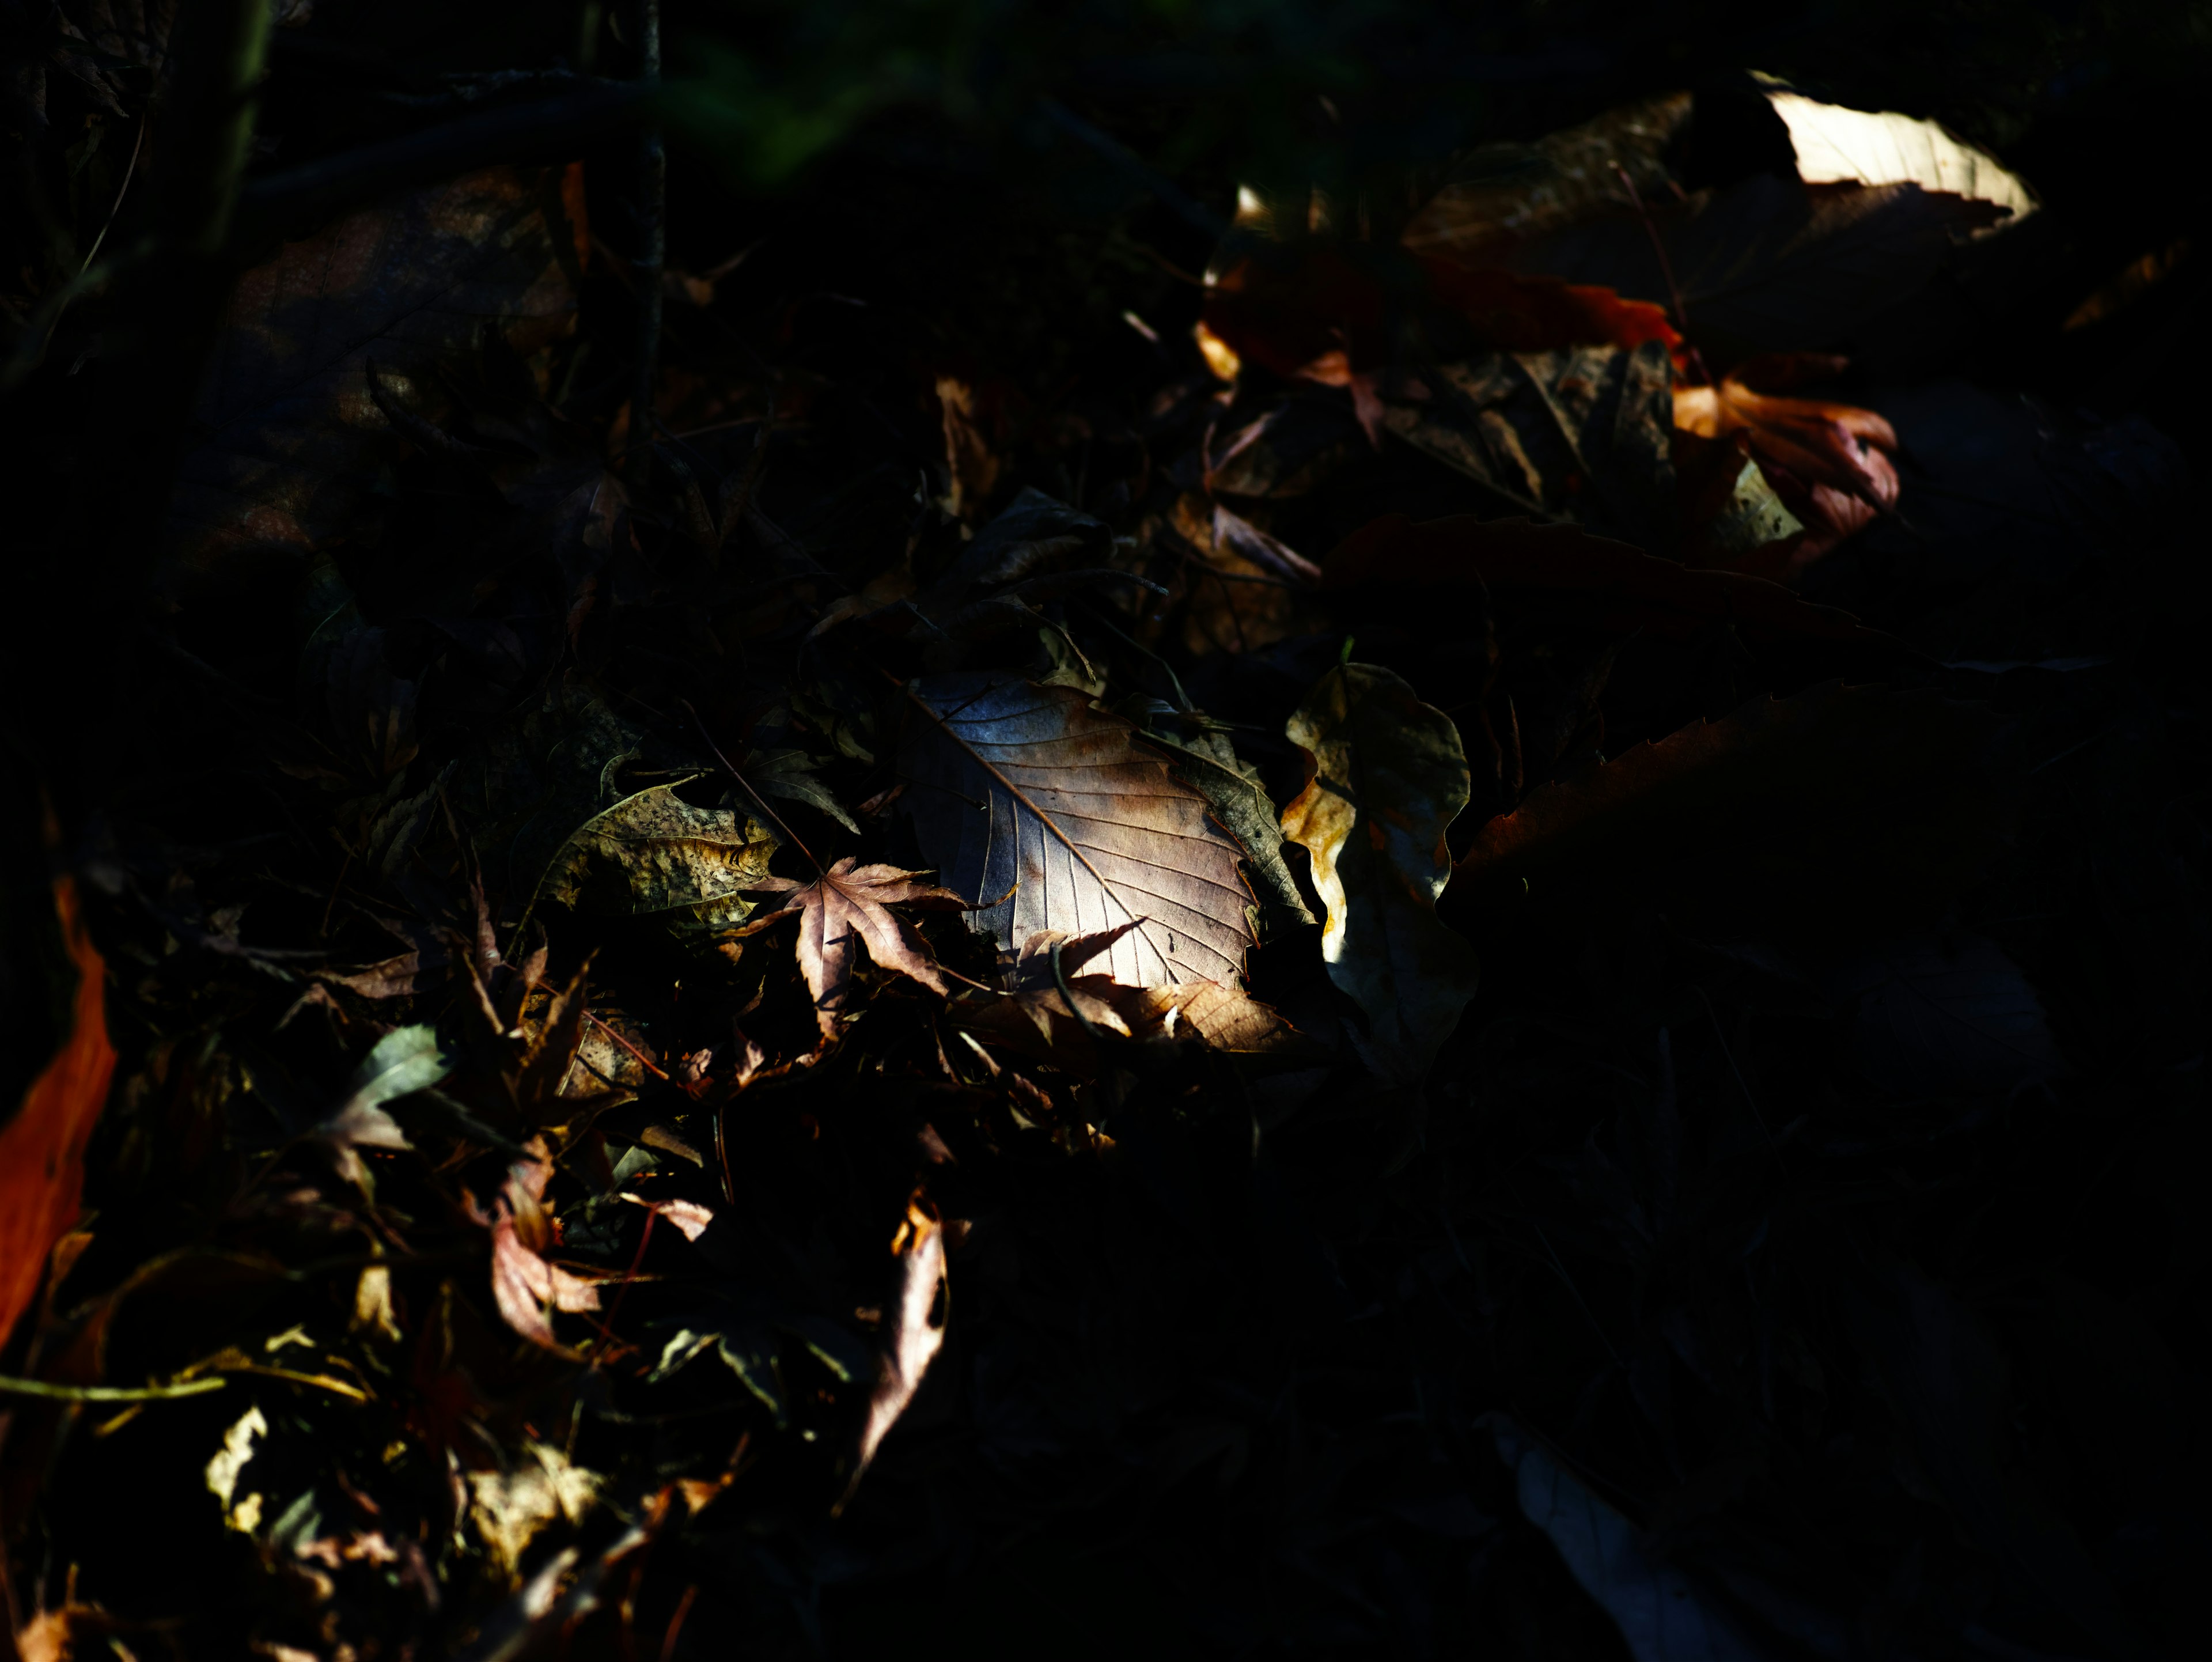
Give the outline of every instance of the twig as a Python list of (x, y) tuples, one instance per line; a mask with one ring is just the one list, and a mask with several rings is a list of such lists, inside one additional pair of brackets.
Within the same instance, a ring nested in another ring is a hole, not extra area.
[(1668, 288), (1677, 327), (1684, 338), (1685, 348), (1699, 384), (1711, 384), (1711, 378), (1697, 347), (1690, 342), (1686, 308), (1656, 224), (1644, 204), (1632, 177), (1625, 167), (1616, 161), (1614, 170), (1624, 186), (1631, 204), (1643, 222)]
[(626, 1050), (650, 1072), (665, 1081), (671, 1076), (656, 1065), (628, 1038), (586, 1008), (582, 1014), (617, 1044)]
[(0, 1375), (0, 1396), (12, 1395), (76, 1403), (143, 1402), (184, 1397), (204, 1394), (225, 1388), (228, 1381), (220, 1376), (179, 1381), (168, 1385), (138, 1387), (120, 1387), (58, 1385), (44, 1381)]
[(249, 245), (294, 225), (330, 216), (368, 199), (501, 162), (553, 162), (571, 160), (584, 141), (631, 119), (645, 90), (636, 82), (585, 82), (570, 93), (465, 116), (392, 139), (362, 147), (249, 182), (240, 193), (239, 244)]
[(688, 700), (679, 699), (678, 703), (690, 713), (703, 740), (722, 766), (740, 786), (776, 831), (813, 865), (818, 875), (826, 874), (826, 869), (805, 845), (767, 804), (764, 799), (715, 744), (699, 714)]

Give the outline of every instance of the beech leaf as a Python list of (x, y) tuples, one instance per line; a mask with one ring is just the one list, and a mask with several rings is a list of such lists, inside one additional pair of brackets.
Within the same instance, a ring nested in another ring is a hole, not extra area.
[(1166, 758), (1139, 742), (1136, 728), (1071, 688), (1036, 685), (1004, 673), (970, 673), (919, 679), (905, 688), (911, 715), (900, 769), (911, 782), (902, 800), (924, 852), (973, 910), (973, 928), (993, 934), (1006, 958), (1041, 929), (1079, 934), (1137, 922), (1106, 954), (1107, 974), (1128, 985), (1173, 985), (1200, 979), (1237, 984), (1253, 936), (1247, 913), (1253, 897), (1238, 868), (1243, 849), (1209, 817), (1205, 795), (1170, 774)]
[(837, 861), (809, 885), (787, 878), (763, 877), (749, 885), (753, 890), (787, 893), (778, 912), (750, 926), (757, 929), (795, 911), (801, 923), (795, 952), (824, 1038), (835, 1036), (839, 1020), (852, 1003), (853, 975), (861, 948), (880, 967), (896, 971), (943, 995), (948, 990), (923, 940), (888, 907), (895, 904), (918, 903), (956, 909), (966, 905), (960, 895), (921, 880), (921, 874), (880, 864), (861, 867), (850, 855)]
[(1418, 1083), (1476, 990), (1478, 965), (1472, 946), (1436, 916), (1435, 904), (1451, 874), (1444, 831), (1470, 798), (1470, 777), (1459, 734), (1449, 716), (1420, 701), (1403, 679), (1379, 667), (1347, 662), (1324, 676), (1286, 724), (1286, 735), (1309, 756), (1309, 783), (1281, 816), (1285, 837), (1308, 849), (1315, 886), (1327, 910), (1322, 950), (1332, 981), (1358, 1004), (1368, 1018), (1367, 1061), (1377, 1075), (1395, 1083)]

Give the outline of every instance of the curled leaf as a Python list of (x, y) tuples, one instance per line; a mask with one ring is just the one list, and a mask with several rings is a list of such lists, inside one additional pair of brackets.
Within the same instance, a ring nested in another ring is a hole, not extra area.
[(1310, 757), (1309, 782), (1282, 814), (1284, 834), (1309, 850), (1316, 886), (1328, 910), (1322, 947), (1331, 980), (1358, 1004), (1368, 1018), (1367, 1061), (1377, 1074), (1396, 1083), (1418, 1083), (1475, 991), (1479, 967), (1471, 946), (1436, 916), (1434, 907), (1451, 873), (1444, 831), (1470, 798), (1470, 778), (1458, 732), (1449, 716), (1421, 702), (1402, 679), (1386, 669), (1357, 663), (1344, 665), (1325, 675), (1287, 723), (1286, 735)]

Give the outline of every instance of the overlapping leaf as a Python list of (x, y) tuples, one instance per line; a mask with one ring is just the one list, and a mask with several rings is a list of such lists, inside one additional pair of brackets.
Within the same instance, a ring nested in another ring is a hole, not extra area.
[(958, 894), (921, 880), (921, 874), (880, 864), (860, 866), (848, 855), (823, 871), (812, 883), (763, 875), (748, 885), (754, 892), (782, 892), (788, 897), (776, 913), (750, 926), (759, 928), (790, 912), (799, 915), (797, 959), (825, 1038), (835, 1035), (841, 1018), (851, 1010), (854, 974), (862, 949), (878, 966), (896, 971), (941, 994), (948, 990), (924, 942), (909, 924), (889, 910), (893, 904), (919, 904), (959, 910), (965, 904)]
[(1165, 758), (1139, 742), (1134, 727), (1069, 688), (1038, 686), (1005, 673), (970, 673), (923, 679), (905, 687), (908, 721), (899, 765), (910, 783), (902, 800), (927, 858), (975, 911), (975, 928), (994, 934), (1005, 957), (1042, 929), (1079, 934), (1137, 923), (1109, 952), (1107, 973), (1130, 985), (1174, 985), (1196, 979), (1237, 984), (1252, 936), (1247, 913), (1252, 896), (1238, 868), (1242, 849), (1210, 817), (1204, 795), (1171, 775)]

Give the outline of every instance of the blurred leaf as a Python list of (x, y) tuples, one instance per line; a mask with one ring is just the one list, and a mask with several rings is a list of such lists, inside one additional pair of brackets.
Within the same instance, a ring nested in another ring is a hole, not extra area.
[(440, 360), (471, 347), (480, 326), (495, 326), (526, 356), (570, 330), (577, 302), (556, 250), (560, 238), (582, 244), (580, 168), (564, 175), (495, 167), (349, 216), (281, 251), (240, 278), (195, 419), (199, 442), (182, 461), (171, 524), (189, 559), (205, 562), (227, 546), (281, 544), (305, 549), (376, 515), (378, 460), (391, 454), (390, 423), (369, 393), (366, 366), (373, 357), (389, 386), (432, 387)]
[(1109, 973), (1129, 985), (1170, 985), (1194, 979), (1237, 982), (1250, 939), (1250, 892), (1237, 868), (1242, 849), (1209, 818), (1204, 796), (1172, 776), (1159, 753), (1138, 743), (1136, 728), (1070, 689), (1036, 687), (1013, 675), (974, 673), (929, 678), (905, 688), (910, 715), (899, 765), (911, 782), (902, 801), (926, 855), (975, 911), (973, 927), (994, 934), (1004, 956), (1043, 928), (1076, 934), (1138, 922), (1111, 950)]
[(1692, 569), (1568, 527), (1524, 520), (1483, 521), (1463, 515), (1419, 524), (1392, 514), (1361, 527), (1324, 561), (1324, 588), (1346, 588), (1364, 584), (1488, 589), (1585, 596), (1595, 625), (1610, 632), (1651, 631), (1680, 639), (1725, 622), (1756, 636), (1826, 639), (1893, 648), (1889, 637), (1860, 624), (1846, 612), (1810, 603), (1777, 584), (1733, 572)]
[(1659, 1555), (1625, 1516), (1595, 1495), (1505, 1415), (1491, 1416), (1491, 1427), (1500, 1458), (1515, 1475), (1517, 1496), (1523, 1513), (1548, 1537), (1576, 1580), (1612, 1616), (1634, 1662), (1763, 1662), (1768, 1653), (1748, 1638), (1739, 1624), (1700, 1592), (1684, 1572)]
[(1752, 353), (1830, 349), (1847, 342), (1855, 330), (1923, 286), (1942, 268), (1955, 238), (2005, 216), (1994, 204), (1905, 185), (1807, 186), (1764, 172), (1723, 189), (1695, 192), (1686, 201), (1651, 205), (1650, 222), (1625, 209), (1528, 239), (1511, 252), (1511, 267), (1659, 301), (1669, 297), (1669, 285), (1652, 247), (1655, 227), (1682, 298), (1690, 338), (1723, 363)]
[(2002, 1091), (2051, 1075), (2057, 1067), (2057, 1054), (2039, 1000), (2018, 965), (1992, 942), (1977, 934), (1949, 939), (1924, 934), (1887, 942), (1830, 968), (1825, 979), (1839, 998), (1851, 1001), (1850, 1040), (1853, 1059), (1869, 1081), (1893, 1093), (1908, 1095)]
[(1758, 908), (1786, 893), (1791, 904), (1836, 910), (1919, 906), (1964, 876), (1990, 847), (2002, 815), (1985, 769), (1998, 720), (1987, 710), (1927, 695), (1827, 684), (1787, 699), (1758, 698), (1721, 721), (1699, 722), (1531, 792), (1516, 811), (1486, 824), (1454, 871), (1455, 899), (1500, 898), (1528, 884), (1572, 886), (1565, 892), (1595, 900), (1660, 886), (1698, 905)]
[(1479, 968), (1471, 946), (1435, 916), (1435, 903), (1452, 874), (1443, 833), (1469, 798), (1469, 776), (1458, 732), (1449, 716), (1419, 701), (1407, 684), (1388, 670), (1353, 662), (1329, 672), (1289, 720), (1285, 734), (1308, 755), (1308, 784), (1281, 815), (1284, 834), (1311, 855), (1314, 883), (1327, 909), (1322, 952), (1332, 981), (1358, 1004), (1370, 1021), (1364, 1056), (1377, 1075), (1398, 1083), (1419, 1082), (1475, 991)]
[(1484, 486), (1504, 502), (1574, 521), (1644, 547), (1664, 550), (1673, 542), (1676, 514), (1670, 434), (1673, 427), (1672, 368), (1665, 347), (1655, 343), (1632, 350), (1601, 347), (1476, 357), (1398, 378), (1383, 387), (1382, 425), (1415, 448)]

